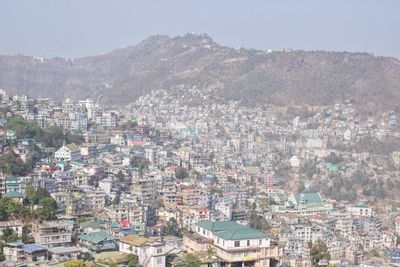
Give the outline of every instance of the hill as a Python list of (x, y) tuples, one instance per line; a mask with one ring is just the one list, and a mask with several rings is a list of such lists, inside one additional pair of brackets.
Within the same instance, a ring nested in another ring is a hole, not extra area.
[(77, 99), (89, 97), (94, 98), (103, 95), (102, 102), (109, 104), (126, 104), (149, 91), (158, 88), (169, 88), (175, 85), (185, 84), (189, 86), (197, 85), (227, 99), (241, 100), (245, 104), (268, 102), (279, 104), (308, 105), (321, 105), (330, 104), (350, 99), (362, 107), (372, 111), (384, 109), (395, 109), (399, 107), (400, 99), (400, 61), (394, 58), (378, 57), (364, 53), (333, 52), (315, 51), (286, 51), (268, 52), (250, 49), (235, 49), (218, 45), (207, 35), (188, 34), (184, 36), (172, 38), (160, 35), (150, 37), (135, 46), (115, 50), (106, 54), (72, 60), (59, 58), (45, 59), (19, 55), (13, 56), (0, 56), (0, 87), (14, 93), (25, 94), (35, 97), (49, 96), (59, 100), (66, 97)]

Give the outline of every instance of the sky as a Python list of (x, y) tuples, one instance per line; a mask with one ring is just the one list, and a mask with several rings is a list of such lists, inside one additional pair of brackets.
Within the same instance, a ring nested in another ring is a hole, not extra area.
[(74, 58), (105, 53), (117, 48), (122, 48), (133, 45), (152, 35), (159, 34), (166, 34), (172, 37), (183, 35), (190, 32), (206, 33), (219, 44), (237, 48), (275, 49), (288, 48), (306, 50), (316, 50), (366, 52), (381, 56), (390, 56), (400, 58), (400, 0), (278, 0), (274, 1), (264, 0), (145, 0), (140, 1), (130, 0), (0, 0), (0, 54), (21, 54), (44, 57), (63, 57)]

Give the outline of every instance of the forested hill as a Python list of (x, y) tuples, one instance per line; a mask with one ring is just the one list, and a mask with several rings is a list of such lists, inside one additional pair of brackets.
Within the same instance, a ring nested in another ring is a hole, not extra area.
[(227, 99), (241, 100), (244, 104), (271, 102), (279, 104), (312, 105), (322, 105), (336, 103), (349, 98), (360, 106), (372, 111), (398, 108), (400, 101), (400, 61), (394, 58), (378, 57), (363, 53), (332, 52), (316, 51), (312, 52), (300, 51), (284, 51), (270, 52), (248, 49), (238, 50), (218, 45), (206, 35), (188, 34), (182, 37), (152, 36), (134, 46), (116, 50), (106, 54), (72, 60), (58, 58), (44, 59), (27, 56), (0, 56), (0, 87), (14, 93), (27, 94), (33, 97), (51, 96), (59, 100), (68, 96), (75, 99), (88, 97), (95, 98), (102, 95), (102, 102), (109, 104), (124, 104), (132, 101), (151, 90), (161, 88), (169, 89), (176, 85), (184, 84), (189, 86), (197, 85)]

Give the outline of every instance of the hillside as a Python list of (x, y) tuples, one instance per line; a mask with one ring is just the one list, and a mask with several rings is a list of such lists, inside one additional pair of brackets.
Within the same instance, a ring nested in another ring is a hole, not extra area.
[(394, 58), (378, 57), (363, 53), (331, 52), (318, 51), (314, 52), (296, 51), (267, 53), (263, 51), (245, 49), (237, 50), (219, 45), (206, 35), (189, 34), (182, 37), (152, 36), (134, 46), (116, 50), (102, 55), (71, 60), (56, 58), (43, 60), (26, 56), (0, 56), (0, 87), (14, 93), (27, 94), (34, 97), (50, 96), (59, 100), (65, 97), (78, 98), (103, 96), (102, 102), (109, 104), (125, 104), (153, 89), (170, 87), (178, 84), (198, 85), (228, 99), (242, 100), (244, 104), (252, 104), (266, 101), (279, 104), (312, 105), (330, 104), (350, 98), (357, 104), (371, 111), (398, 108), (400, 101), (400, 61)]

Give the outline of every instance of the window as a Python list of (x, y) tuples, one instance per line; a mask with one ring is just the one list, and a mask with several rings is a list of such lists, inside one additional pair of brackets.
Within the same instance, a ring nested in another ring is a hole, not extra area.
[(205, 230), (203, 228), (203, 235), (205, 235)]
[(247, 246), (250, 246), (250, 240), (247, 240)]
[(162, 248), (157, 248), (157, 254), (163, 253), (162, 252)]
[(259, 240), (259, 245), (262, 245), (262, 239)]
[(158, 260), (156, 260), (157, 264), (161, 264), (162, 262), (162, 258), (160, 257), (155, 258)]
[(221, 239), (217, 238), (217, 244), (219, 244), (220, 240)]
[(240, 247), (240, 241), (235, 241), (234, 243), (234, 247)]

